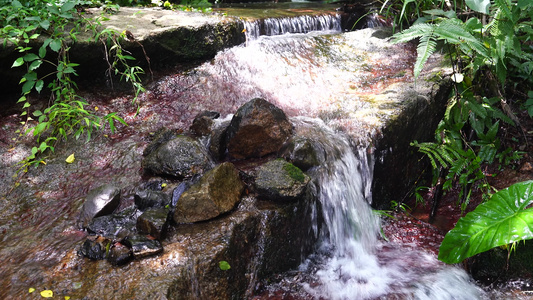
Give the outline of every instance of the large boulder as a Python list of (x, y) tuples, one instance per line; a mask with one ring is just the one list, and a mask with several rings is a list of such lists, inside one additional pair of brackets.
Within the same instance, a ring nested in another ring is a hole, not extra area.
[(297, 167), (283, 159), (277, 159), (266, 163), (259, 168), (257, 172), (257, 177), (255, 183), (256, 188), (260, 198), (276, 201), (286, 201), (295, 200), (303, 196), (306, 190), (307, 185), (311, 179)]
[(180, 135), (175, 138), (161, 144), (155, 149), (146, 155), (142, 163), (143, 168), (155, 174), (164, 175), (169, 175), (181, 178), (188, 178), (197, 174), (201, 174), (212, 168), (213, 162), (211, 158), (200, 142), (190, 137)]
[(293, 127), (285, 114), (281, 109), (261, 98), (255, 98), (245, 104), (239, 108), (233, 117), (226, 133), (226, 144), (229, 156), (236, 159), (243, 159), (264, 156), (268, 154), (275, 153), (281, 148), (284, 143), (293, 133)]
[(174, 221), (177, 223), (189, 223), (207, 220), (214, 218), (233, 209), (240, 199), (244, 186), (239, 176), (238, 170), (230, 162), (225, 162), (208, 171), (200, 180), (200, 181), (181, 194), (181, 196), (176, 204), (174, 215)]
[(91, 190), (88, 194), (81, 210), (78, 225), (81, 227), (86, 228), (89, 223), (94, 218), (101, 216), (112, 214), (119, 205), (120, 201), (121, 189), (111, 184), (107, 184)]

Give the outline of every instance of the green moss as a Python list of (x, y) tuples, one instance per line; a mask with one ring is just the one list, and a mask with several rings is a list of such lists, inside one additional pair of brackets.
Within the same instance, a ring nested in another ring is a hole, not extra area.
[(287, 164), (283, 166), (283, 170), (286, 171), (289, 176), (293, 179), (299, 182), (304, 182), (305, 180), (305, 176), (302, 170), (290, 163)]

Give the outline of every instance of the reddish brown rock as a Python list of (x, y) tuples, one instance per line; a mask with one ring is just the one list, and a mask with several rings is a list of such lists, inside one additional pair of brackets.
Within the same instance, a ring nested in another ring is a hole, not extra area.
[(293, 127), (284, 112), (279, 108), (265, 100), (260, 98), (255, 98), (245, 104), (239, 108), (233, 117), (226, 134), (226, 144), (229, 156), (236, 159), (242, 159), (265, 156), (265, 155), (277, 152), (281, 148), (283, 144), (293, 133)]

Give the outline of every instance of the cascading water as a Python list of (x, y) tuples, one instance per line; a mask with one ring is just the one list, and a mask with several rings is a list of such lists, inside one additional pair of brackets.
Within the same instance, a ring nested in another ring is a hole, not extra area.
[(318, 251), (302, 264), (299, 271), (305, 274), (305, 280), (296, 283), (307, 294), (317, 299), (372, 299), (389, 296), (405, 299), (479, 299), (484, 293), (472, 283), (464, 270), (438, 262), (433, 255), (414, 248), (392, 245), (379, 238), (380, 218), (373, 212), (368, 203), (371, 199), (371, 187), (373, 159), (368, 147), (364, 145), (351, 146), (347, 137), (330, 129), (321, 120), (302, 118), (298, 118), (297, 125), (307, 127), (308, 135), (318, 147), (325, 152), (326, 162), (311, 172), (316, 181), (324, 225), (319, 237)]

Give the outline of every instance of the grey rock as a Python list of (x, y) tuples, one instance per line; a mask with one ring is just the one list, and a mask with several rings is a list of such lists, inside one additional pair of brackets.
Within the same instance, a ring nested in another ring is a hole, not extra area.
[(107, 184), (99, 187), (90, 191), (87, 196), (82, 208), (78, 222), (79, 226), (85, 228), (92, 219), (100, 216), (112, 214), (119, 205), (120, 201), (121, 189), (111, 184)]
[(258, 169), (255, 183), (256, 189), (258, 193), (258, 197), (269, 200), (278, 201), (285, 201), (296, 200), (304, 195), (307, 185), (311, 178), (295, 166), (282, 159), (277, 159), (267, 162)]
[(143, 160), (142, 165), (145, 169), (155, 174), (168, 175), (174, 176), (178, 178), (186, 178), (191, 177), (197, 174), (201, 174), (212, 168), (213, 162), (208, 153), (198, 141), (190, 137), (180, 135), (173, 139), (163, 143), (156, 149), (150, 152)]

